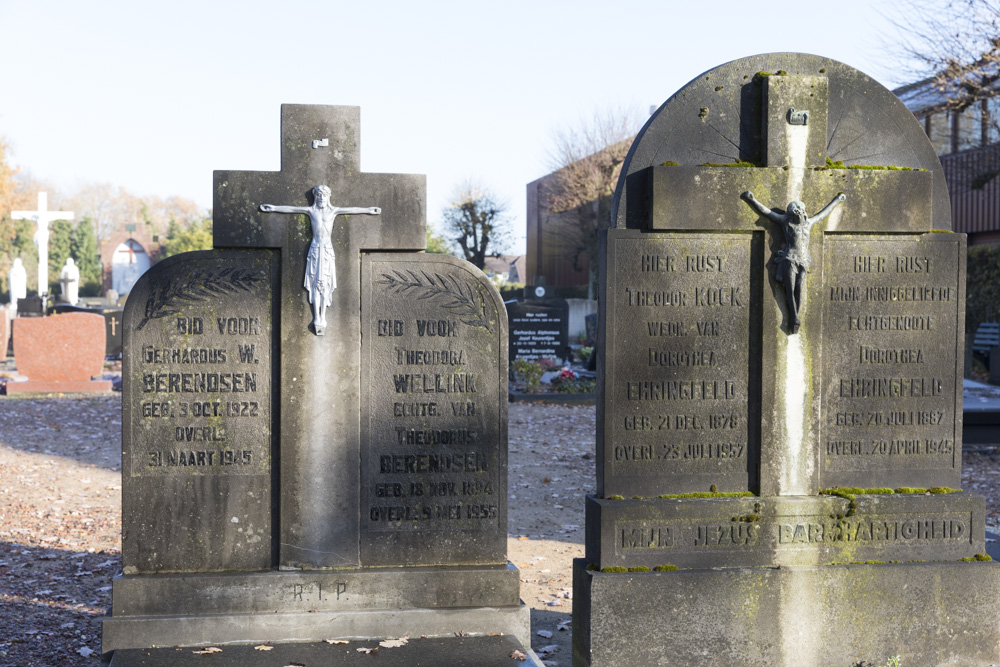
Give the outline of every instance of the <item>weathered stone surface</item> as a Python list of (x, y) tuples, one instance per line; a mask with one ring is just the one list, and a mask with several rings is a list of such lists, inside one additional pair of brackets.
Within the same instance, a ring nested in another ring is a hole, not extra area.
[(213, 644), (303, 642), (334, 638), (513, 634), (527, 646), (530, 615), (518, 596), (518, 572), (506, 562), (507, 400), (506, 315), (497, 291), (479, 270), (450, 256), (425, 255), (423, 176), (360, 174), (357, 108), (284, 106), (282, 110), (282, 172), (216, 172), (215, 251), (180, 255), (156, 265), (132, 290), (125, 313), (123, 510), (124, 573), (114, 580), (112, 613), (103, 622), (103, 650)]
[(367, 254), (362, 263), (362, 292), (361, 521), (361, 563), (367, 566), (421, 564), (506, 563), (507, 505), (507, 386), (506, 321), (502, 300), (490, 281), (472, 265), (446, 255), (398, 254)]
[[(768, 53), (734, 60), (699, 75), (665, 102), (640, 131), (625, 161), (613, 204), (612, 225), (619, 227), (642, 228), (648, 218), (645, 197), (647, 175), (639, 172), (669, 161), (692, 167), (706, 163), (734, 163), (737, 159), (782, 168), (787, 164), (782, 153), (768, 152), (768, 140), (762, 119), (768, 113), (763, 82), (772, 77), (756, 77), (757, 72), (786, 73), (791, 78), (824, 76), (828, 81), (827, 105), (822, 103), (826, 129), (826, 155), (847, 165), (880, 165), (926, 169), (932, 174), (932, 227), (938, 230), (951, 230), (951, 213), (946, 181), (935, 153), (921, 125), (895, 95), (869, 76), (843, 63), (820, 56), (796, 53)], [(818, 123), (817, 104), (809, 102), (794, 105), (799, 109), (810, 109), (810, 124)], [(823, 166), (814, 162), (817, 157), (803, 160), (802, 167)], [(772, 109), (784, 123), (787, 109)], [(714, 207), (712, 200), (704, 199), (702, 203)]]
[(437, 638), (454, 637), (460, 633), (470, 636), (509, 635), (525, 646), (530, 645), (529, 616), (521, 606), (467, 607), (460, 608), (375, 610), (346, 613), (324, 611), (196, 616), (150, 616), (120, 619), (108, 617), (103, 621), (102, 651), (106, 654), (109, 650), (171, 646), (225, 646), (230, 644), (319, 642), (330, 639), (384, 639), (404, 636)]
[[(251, 645), (229, 646), (222, 652), (207, 656), (188, 651), (179, 654), (175, 649), (124, 650), (116, 653), (110, 667), (137, 667), (169, 664), (175, 667), (203, 667), (205, 658), (210, 658), (214, 667), (242, 667), (286, 665), (371, 665), (376, 650), (379, 667), (412, 667), (416, 665), (475, 665), (483, 667), (508, 667), (513, 664), (540, 665), (536, 660), (521, 663), (511, 660), (511, 655), (515, 650), (526, 651), (525, 645), (510, 636), (485, 637), (419, 638), (408, 639), (405, 645), (379, 649), (378, 643), (359, 639), (343, 645), (332, 645), (325, 642), (278, 645), (267, 651), (256, 650)], [(362, 648), (372, 651), (358, 651)]]
[(917, 236), (838, 236), (828, 241), (824, 270), (822, 350), (824, 418), (821, 427), (821, 475), (823, 487), (961, 486), (961, 420), (962, 408), (961, 325), (965, 317), (965, 236), (950, 234), (929, 234)]
[(601, 568), (673, 565), (684, 568), (789, 566), (843, 564), (875, 560), (902, 562), (967, 558), (985, 552), (985, 499), (965, 493), (934, 495), (916, 494), (858, 495), (853, 512), (847, 499), (827, 496), (759, 497), (696, 499), (609, 500), (587, 497), (588, 532), (586, 559)]
[(598, 420), (598, 494), (627, 496), (707, 491), (715, 484), (720, 491), (746, 491), (756, 487), (760, 425), (760, 279), (752, 269), (761, 262), (763, 240), (747, 234), (693, 235), (642, 234), (631, 230), (610, 230), (607, 240), (605, 305), (604, 388)]
[[(123, 375), (123, 567), (126, 574), (145, 572), (199, 572), (270, 569), (272, 561), (272, 323), (275, 318), (273, 291), (278, 257), (264, 250), (187, 253), (163, 260), (143, 275), (132, 290), (125, 311)], [(103, 317), (91, 316), (104, 329)]]
[[(216, 247), (275, 248), (281, 253), (280, 375), (288, 390), (280, 392), (281, 429), (280, 566), (297, 568), (358, 566), (359, 562), (360, 415), (361, 319), (360, 257), (368, 250), (418, 251), (425, 249), (425, 177), (421, 175), (360, 173), (360, 108), (301, 105), (281, 106), (281, 172), (215, 171), (214, 230)], [(309, 330), (313, 315), (303, 282), (312, 234), (306, 215), (291, 216), (259, 212), (260, 204), (311, 205), (311, 188), (323, 184), (331, 188), (335, 206), (380, 206), (380, 216), (339, 216), (332, 229), (337, 282), (328, 311), (328, 335), (318, 337)], [(326, 138), (326, 145), (311, 145)]]
[(148, 575), (120, 576), (113, 581), (113, 616), (193, 616), (272, 613), (277, 609), (295, 613), (317, 611), (341, 613), (366, 610), (517, 606), (519, 587), (518, 570), (510, 564), (501, 566), (475, 566), (458, 570), (444, 567), (422, 568), (418, 574), (407, 568), (379, 568), (330, 571), (199, 574), (195, 576), (185, 573)]
[[(916, 664), (970, 664), (965, 657), (999, 659), (996, 617), (979, 597), (971, 604), (992, 620), (981, 623), (990, 649), (957, 632), (930, 642), (931, 621), (900, 644), (898, 625), (913, 608), (927, 608), (922, 618), (951, 624), (972, 591), (967, 579), (981, 571), (998, 585), (997, 569), (956, 562), (985, 552), (983, 498), (950, 491), (960, 486), (965, 238), (950, 232), (950, 211), (941, 168), (920, 125), (892, 94), (867, 77), (835, 61), (799, 54), (767, 54), (729, 63), (699, 76), (657, 110), (630, 148), (616, 192), (611, 228), (602, 237), (597, 496), (587, 499), (586, 557), (575, 569), (574, 626), (575, 664), (843, 664), (904, 653)], [(838, 563), (943, 561), (939, 569), (885, 565), (843, 569)], [(682, 572), (592, 573), (585, 568), (680, 567)], [(888, 610), (873, 615), (847, 591), (862, 591)], [(900, 594), (896, 591), (915, 575), (931, 579)]]
[(542, 300), (519, 301), (506, 305), (510, 331), (509, 342), (509, 355), (511, 359), (524, 359), (534, 361), (545, 358), (562, 361), (569, 357), (569, 310), (568, 303), (562, 299), (546, 299)]
[(583, 558), (574, 562), (573, 635), (575, 665), (703, 665), (743, 667), (797, 666), (840, 667), (864, 661), (883, 665), (888, 657), (899, 655), (906, 667), (938, 667), (942, 665), (989, 665), (997, 662), (1000, 654), (996, 636), (1000, 618), (996, 600), (1000, 593), (1000, 565), (993, 563), (879, 564), (809, 567), (700, 569), (674, 572), (600, 573), (586, 571)]
[(16, 318), (13, 322), (15, 360), (19, 374), (29, 378), (23, 382), (8, 382), (7, 393), (76, 392), (110, 391), (112, 382), (105, 380), (91, 381), (92, 377), (102, 374), (105, 348), (105, 330), (103, 318), (98, 315), (75, 313), (48, 317), (28, 318)]

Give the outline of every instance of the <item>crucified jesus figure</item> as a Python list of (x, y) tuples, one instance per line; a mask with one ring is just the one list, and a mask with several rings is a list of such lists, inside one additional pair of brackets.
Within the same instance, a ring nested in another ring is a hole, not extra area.
[(748, 190), (740, 195), (758, 214), (780, 225), (784, 236), (784, 246), (777, 254), (777, 264), (776, 279), (779, 283), (784, 283), (790, 319), (790, 333), (797, 333), (800, 326), (800, 312), (802, 287), (810, 262), (809, 250), (810, 232), (812, 226), (825, 219), (846, 197), (840, 192), (830, 203), (814, 216), (807, 217), (803, 202), (793, 201), (789, 203), (786, 211), (782, 212), (778, 209), (773, 210), (760, 203)]
[(313, 206), (289, 206), (261, 204), (260, 211), (265, 212), (304, 214), (309, 216), (313, 234), (307, 257), (304, 285), (313, 308), (314, 319), (313, 324), (316, 335), (320, 336), (324, 335), (326, 326), (326, 313), (333, 291), (336, 287), (335, 256), (332, 241), (332, 230), (335, 217), (342, 214), (355, 214), (380, 215), (381, 209), (377, 207), (337, 207), (330, 204), (331, 190), (325, 185), (318, 185), (312, 189), (314, 200)]

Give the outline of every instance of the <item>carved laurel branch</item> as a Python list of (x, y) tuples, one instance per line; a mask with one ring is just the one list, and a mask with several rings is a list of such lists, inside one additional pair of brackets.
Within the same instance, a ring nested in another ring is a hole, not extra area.
[(412, 270), (394, 271), (382, 274), (384, 279), (376, 284), (386, 285), (388, 291), (403, 294), (413, 294), (418, 300), (431, 299), (439, 303), (443, 307), (454, 312), (467, 325), (486, 328), (490, 333), (496, 333), (487, 316), (486, 300), (481, 291), (469, 284), (460, 282), (453, 276), (443, 276), (437, 273), (431, 274), (424, 271), (416, 272)]
[(141, 330), (149, 320), (165, 317), (175, 314), (180, 311), (180, 302), (190, 302), (203, 301), (207, 298), (241, 291), (249, 291), (253, 284), (267, 279), (264, 271), (233, 268), (227, 268), (216, 271), (196, 271), (180, 281), (167, 280), (153, 289), (146, 303), (144, 317), (135, 330)]

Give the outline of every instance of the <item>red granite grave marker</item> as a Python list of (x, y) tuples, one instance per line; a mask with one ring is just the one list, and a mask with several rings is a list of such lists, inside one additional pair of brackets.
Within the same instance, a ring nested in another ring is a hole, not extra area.
[(111, 391), (111, 380), (91, 380), (91, 377), (102, 374), (106, 341), (106, 328), (104, 317), (98, 314), (73, 313), (40, 318), (17, 318), (13, 322), (15, 361), (19, 374), (28, 377), (27, 381), (7, 383), (7, 394), (22, 393), (81, 392)]

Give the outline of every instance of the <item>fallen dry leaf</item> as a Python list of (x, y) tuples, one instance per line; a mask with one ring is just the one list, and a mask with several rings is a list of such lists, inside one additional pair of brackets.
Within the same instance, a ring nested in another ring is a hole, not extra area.
[(274, 647), (269, 645), (263, 644), (261, 645), (256, 646), (252, 647), (256, 650), (261, 651), (269, 651), (274, 649)]
[(349, 641), (347, 640), (340, 640), (326, 639), (328, 640), (323, 640), (327, 643), (333, 645), (345, 645), (349, 643)]
[(223, 651), (216, 647), (208, 647), (201, 650), (191, 652), (191, 653), (202, 655), (207, 655), (216, 653), (220, 653)]
[(545, 638), (549, 639), (553, 636), (553, 632), (546, 630), (538, 630), (535, 635)]
[(526, 661), (527, 657), (526, 653), (519, 649), (515, 649), (510, 655), (511, 658), (517, 660), (522, 661)]
[(407, 644), (409, 637), (404, 636), (398, 639), (392, 640), (388, 640), (380, 641), (379, 646), (387, 648), (394, 648), (403, 646)]
[(378, 647), (372, 648), (360, 647), (355, 650), (360, 653), (370, 654), (378, 651)]

